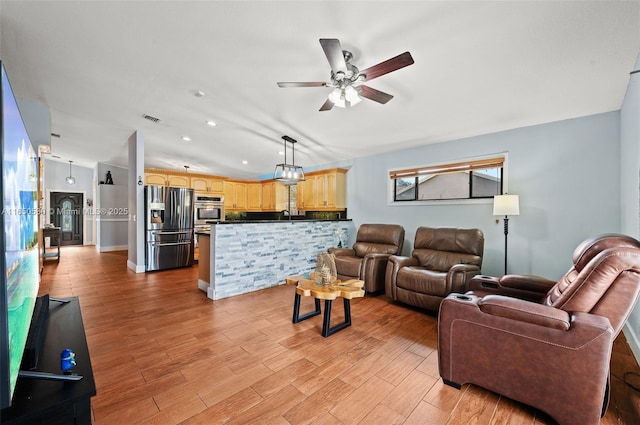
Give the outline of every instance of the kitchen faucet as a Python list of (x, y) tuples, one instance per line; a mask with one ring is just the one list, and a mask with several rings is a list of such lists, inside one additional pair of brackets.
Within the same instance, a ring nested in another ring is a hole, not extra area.
[(291, 215), (289, 210), (285, 209), (279, 212), (281, 213), (279, 214), (284, 215), (286, 212), (286, 214), (289, 218), (290, 221), (291, 219)]

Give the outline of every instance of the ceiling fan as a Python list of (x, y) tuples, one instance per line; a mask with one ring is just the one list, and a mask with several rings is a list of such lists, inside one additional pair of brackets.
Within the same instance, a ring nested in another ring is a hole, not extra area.
[(331, 110), (334, 105), (339, 107), (352, 106), (360, 102), (362, 97), (384, 104), (391, 100), (393, 96), (365, 85), (361, 83), (413, 64), (414, 60), (409, 52), (405, 52), (397, 56), (361, 71), (351, 63), (353, 56), (351, 52), (343, 50), (338, 39), (319, 39), (320, 43), (331, 67), (331, 73), (330, 82), (277, 82), (278, 86), (283, 88), (298, 87), (333, 87), (334, 89), (328, 96), (327, 101), (321, 106), (320, 111)]

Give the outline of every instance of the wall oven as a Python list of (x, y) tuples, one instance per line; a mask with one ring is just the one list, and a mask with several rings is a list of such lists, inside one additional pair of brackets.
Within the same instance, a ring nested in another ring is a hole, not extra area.
[(196, 195), (194, 203), (194, 219), (195, 227), (202, 228), (209, 228), (211, 223), (222, 221), (224, 221), (224, 197), (201, 195)]

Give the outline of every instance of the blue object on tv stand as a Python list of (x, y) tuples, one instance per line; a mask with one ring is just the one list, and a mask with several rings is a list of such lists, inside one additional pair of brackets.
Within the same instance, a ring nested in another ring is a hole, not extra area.
[(76, 366), (75, 353), (71, 349), (67, 348), (62, 351), (60, 355), (61, 361), (61, 370), (64, 372), (68, 372)]

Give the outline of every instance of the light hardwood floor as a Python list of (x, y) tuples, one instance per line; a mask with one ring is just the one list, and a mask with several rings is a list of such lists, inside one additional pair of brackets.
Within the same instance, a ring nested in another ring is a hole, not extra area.
[[(434, 315), (392, 303), (385, 295), (352, 300), (353, 326), (325, 339), (320, 334), (322, 320), (319, 316), (297, 324), (291, 322), (294, 288), (286, 285), (213, 302), (197, 289), (197, 267), (138, 274), (126, 269), (126, 252), (96, 253), (94, 247), (63, 247), (60, 262), (46, 261), (40, 291), (56, 297), (79, 296), (98, 393), (92, 402), (94, 425), (164, 424), (407, 424), (553, 424), (552, 420), (541, 412), (475, 386), (465, 385), (460, 391), (442, 384), (437, 367), (437, 320)], [(640, 424), (640, 394), (621, 379), (640, 388), (637, 364), (622, 336), (615, 343), (612, 365), (612, 400), (601, 424)], [(334, 303), (334, 320), (342, 320), (342, 303)], [(302, 310), (312, 307), (312, 300), (304, 297)]]

